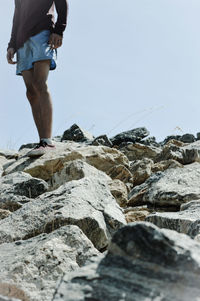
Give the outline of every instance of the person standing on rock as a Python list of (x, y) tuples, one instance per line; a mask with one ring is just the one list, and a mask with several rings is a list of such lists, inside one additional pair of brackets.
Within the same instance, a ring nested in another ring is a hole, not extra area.
[[(9, 64), (16, 64), (16, 74), (22, 76), (26, 87), (26, 95), (30, 103), (34, 120), (36, 125), (40, 140), (36, 147), (27, 154), (30, 157), (42, 155), (49, 150), (56, 149), (51, 140), (52, 130), (52, 102), (47, 85), (47, 81), (49, 70), (53, 70), (56, 68), (57, 52), (57, 48), (62, 47), (63, 33), (67, 25), (68, 5), (66, 0), (15, 0), (15, 9), (11, 34), (11, 38), (8, 44), (7, 53), (7, 60)], [(55, 23), (55, 7), (57, 12), (57, 20)], [(17, 61), (13, 60), (16, 53)]]

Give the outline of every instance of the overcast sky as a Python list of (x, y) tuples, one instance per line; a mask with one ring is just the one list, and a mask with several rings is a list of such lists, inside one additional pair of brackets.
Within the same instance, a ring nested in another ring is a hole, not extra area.
[[(138, 127), (145, 126), (158, 141), (163, 140), (167, 135), (189, 133), (195, 134), (200, 131), (200, 0), (194, 0), (73, 0), (69, 0), (69, 7), (68, 26), (64, 34), (64, 46), (58, 50), (58, 66), (55, 72), (51, 70), (48, 83), (53, 100), (54, 113), (53, 136), (60, 135), (74, 123), (89, 131), (95, 136), (106, 134), (111, 137), (120, 132)], [(8, 65), (5, 58), (7, 45), (10, 38), (14, 5), (14, 0), (9, 0), (1, 2), (0, 18), (1, 38), (0, 49), (1, 83), (0, 110), (0, 148), (18, 149), (23, 143), (38, 142), (38, 134), (34, 123), (30, 106), (25, 96), (25, 89), (22, 77), (14, 75), (16, 66)]]

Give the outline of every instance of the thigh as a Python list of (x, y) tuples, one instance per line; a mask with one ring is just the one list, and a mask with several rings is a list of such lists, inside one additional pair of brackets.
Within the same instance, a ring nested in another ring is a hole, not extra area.
[(38, 61), (34, 63), (33, 75), (34, 77), (34, 82), (46, 82), (48, 78), (50, 68), (50, 64), (51, 60), (41, 60), (43, 61)]

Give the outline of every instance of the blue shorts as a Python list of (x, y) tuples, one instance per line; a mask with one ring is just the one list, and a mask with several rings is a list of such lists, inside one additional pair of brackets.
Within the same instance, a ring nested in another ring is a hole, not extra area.
[(29, 38), (20, 49), (17, 50), (17, 60), (16, 75), (22, 75), (21, 71), (33, 69), (33, 66), (34, 62), (44, 60), (51, 60), (50, 66), (50, 70), (54, 70), (56, 67), (57, 53), (57, 49), (50, 49), (50, 45), (48, 43), (50, 32), (49, 30), (44, 30), (39, 33)]

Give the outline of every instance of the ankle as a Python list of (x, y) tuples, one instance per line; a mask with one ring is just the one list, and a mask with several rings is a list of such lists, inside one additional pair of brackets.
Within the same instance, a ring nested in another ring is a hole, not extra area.
[(41, 140), (44, 141), (48, 144), (53, 144), (52, 139), (50, 138), (40, 138), (40, 142)]

